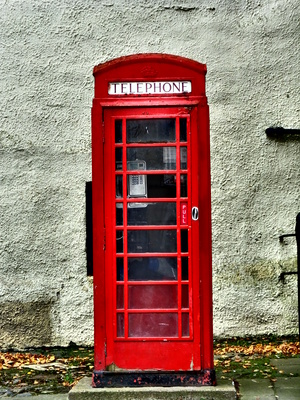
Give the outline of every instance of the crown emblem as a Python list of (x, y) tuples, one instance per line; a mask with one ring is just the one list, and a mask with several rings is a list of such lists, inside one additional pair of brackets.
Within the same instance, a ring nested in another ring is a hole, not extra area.
[(157, 75), (157, 71), (152, 67), (150, 66), (149, 66), (145, 67), (145, 68), (141, 70), (141, 73), (143, 77), (148, 78), (155, 77)]

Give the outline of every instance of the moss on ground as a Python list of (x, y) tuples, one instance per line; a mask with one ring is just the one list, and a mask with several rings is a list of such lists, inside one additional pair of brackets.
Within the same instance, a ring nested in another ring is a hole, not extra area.
[[(65, 348), (50, 348), (30, 349), (25, 352), (18, 352), (12, 351), (0, 353), (0, 393), (12, 396), (19, 393), (29, 393), (33, 394), (67, 392), (80, 379), (85, 376), (91, 376), (93, 368), (93, 349), (72, 345)], [(300, 357), (298, 337), (294, 336), (284, 337), (266, 336), (264, 337), (223, 339), (214, 341), (215, 361), (215, 367), (218, 379), (236, 381), (243, 378), (262, 378), (275, 379), (280, 376), (289, 376), (278, 370), (270, 364), (271, 358)]]

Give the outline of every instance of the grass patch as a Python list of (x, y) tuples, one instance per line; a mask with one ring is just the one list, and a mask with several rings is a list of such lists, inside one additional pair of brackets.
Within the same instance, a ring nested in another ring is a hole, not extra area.
[(258, 379), (261, 378), (275, 379), (280, 376), (291, 376), (279, 370), (270, 364), (271, 359), (278, 358), (283, 358), (300, 357), (300, 353), (298, 337), (294, 336), (279, 337), (273, 336), (263, 336), (265, 337), (245, 338), (237, 338), (218, 340), (215, 341), (215, 368), (218, 378), (235, 381), (242, 378)]

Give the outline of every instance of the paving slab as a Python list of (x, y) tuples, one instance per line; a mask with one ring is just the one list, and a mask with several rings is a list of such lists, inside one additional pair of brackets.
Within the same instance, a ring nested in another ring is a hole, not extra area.
[(239, 387), (239, 392), (241, 396), (241, 400), (275, 400), (276, 398), (274, 392), (273, 387), (269, 379), (238, 379)]
[(300, 358), (288, 358), (284, 359), (272, 359), (270, 362), (271, 365), (275, 367), (280, 371), (281, 371), (286, 374), (300, 375)]
[(294, 377), (288, 378), (281, 377), (277, 379), (274, 385), (276, 397), (279, 400), (299, 400), (300, 398), (300, 377)]
[(229, 382), (221, 382), (217, 386), (213, 387), (204, 386), (200, 387), (145, 387), (131, 388), (127, 387), (121, 388), (91, 388), (91, 378), (82, 378), (72, 389), (69, 393), (69, 400), (153, 400), (206, 400), (236, 400), (236, 393), (233, 385)]
[(11, 398), (11, 399), (16, 400), (14, 399), (23, 400), (29, 399), (36, 400), (68, 400), (68, 395), (67, 393), (61, 394), (47, 394), (35, 395), (31, 395), (28, 393), (24, 393), (12, 397), (3, 395), (0, 395), (0, 399), (5, 399), (7, 400)]

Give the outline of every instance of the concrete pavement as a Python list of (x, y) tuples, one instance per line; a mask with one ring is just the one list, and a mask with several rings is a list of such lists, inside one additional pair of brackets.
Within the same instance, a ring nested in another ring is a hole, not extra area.
[(280, 373), (286, 375), (273, 380), (265, 379), (242, 379), (238, 380), (239, 384), (239, 391), (241, 396), (241, 400), (300, 400), (300, 358), (289, 358), (287, 359), (277, 359), (271, 360), (271, 365), (277, 368)]

